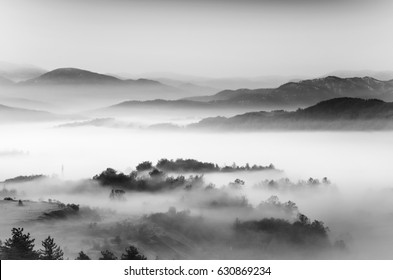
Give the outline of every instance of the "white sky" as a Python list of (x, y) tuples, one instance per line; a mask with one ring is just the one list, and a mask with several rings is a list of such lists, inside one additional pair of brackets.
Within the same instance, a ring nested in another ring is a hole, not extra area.
[(142, 0), (0, 0), (0, 61), (35, 64), (49, 70), (61, 67), (77, 67), (105, 73), (125, 73), (135, 74), (153, 72), (169, 72), (192, 75), (217, 77), (275, 75), (317, 75), (336, 70), (352, 69), (393, 70), (393, 0), (251, 0), (198, 0)]

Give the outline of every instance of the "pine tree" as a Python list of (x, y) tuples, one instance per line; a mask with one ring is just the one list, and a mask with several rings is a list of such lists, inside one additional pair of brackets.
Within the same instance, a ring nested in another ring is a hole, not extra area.
[(40, 259), (45, 260), (63, 260), (63, 252), (60, 248), (54, 241), (54, 239), (49, 236), (43, 241), (42, 240), (42, 245), (44, 249), (39, 250), (40, 258)]
[(40, 258), (38, 252), (34, 250), (34, 243), (35, 239), (30, 239), (30, 233), (24, 234), (23, 232), (23, 228), (12, 228), (12, 237), (6, 240), (1, 247), (1, 254), (2, 259), (19, 260), (32, 260)]
[(106, 251), (101, 251), (101, 254), (103, 256), (98, 259), (100, 260), (117, 260), (117, 258), (113, 253), (108, 250), (104, 250)]
[(126, 251), (121, 257), (122, 260), (146, 260), (147, 258), (139, 252), (137, 248), (133, 246), (129, 246), (125, 251)]
[(91, 260), (89, 256), (84, 253), (83, 251), (80, 251), (78, 257), (77, 256), (76, 260)]

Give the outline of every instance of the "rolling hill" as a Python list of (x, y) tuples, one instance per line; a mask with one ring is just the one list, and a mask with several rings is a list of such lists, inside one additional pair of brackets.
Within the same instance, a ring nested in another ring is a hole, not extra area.
[(344, 129), (372, 129), (393, 129), (393, 102), (389, 103), (376, 99), (366, 99), (343, 97), (320, 102), (312, 106), (294, 111), (270, 111), (252, 112), (228, 118), (222, 117), (208, 118), (204, 119), (198, 123), (190, 125), (189, 128), (215, 129), (233, 130), (235, 129), (244, 130), (258, 130), (262, 129), (283, 130), (305, 130), (309, 129), (318, 130), (325, 129), (329, 130)]
[(260, 104), (273, 106), (277, 107), (282, 106), (308, 106), (317, 102), (333, 98), (346, 97), (369, 98), (376, 98), (388, 101), (393, 101), (393, 80), (387, 81), (382, 81), (369, 77), (357, 78), (359, 77), (349, 78), (341, 78), (333, 76), (329, 76), (324, 78), (312, 79), (286, 83), (275, 89), (249, 89), (227, 90), (223, 91), (211, 96), (195, 97), (186, 99), (203, 102), (224, 102), (229, 105), (239, 105), (243, 106)]
[(324, 76), (336, 76), (344, 78), (357, 77), (366, 77), (364, 76), (372, 77), (376, 79), (384, 81), (391, 80), (393, 79), (393, 71), (385, 70), (387, 71), (383, 71), (363, 70), (343, 70), (339, 71), (335, 71), (330, 73)]
[(85, 104), (94, 103), (101, 104), (103, 103), (107, 105), (126, 100), (147, 100), (159, 98), (166, 99), (177, 99), (186, 97), (192, 95), (193, 93), (152, 80), (146, 79), (129, 79), (125, 80), (109, 75), (94, 72), (76, 68), (59, 68), (43, 74), (38, 77), (15, 84), (15, 91), (20, 97), (27, 98), (37, 97), (42, 101), (57, 104), (57, 105), (78, 106)]
[(111, 76), (96, 73), (88, 71), (75, 68), (59, 68), (41, 75), (37, 78), (31, 79), (21, 83), (23, 85), (75, 85), (86, 84), (84, 85), (93, 84), (119, 84), (123, 81)]
[(36, 78), (28, 80), (19, 84), (24, 85), (53, 85), (74, 86), (78, 85), (93, 86), (97, 85), (124, 86), (131, 86), (135, 85), (140, 86), (169, 87), (156, 81), (146, 79), (130, 80), (132, 79), (124, 80), (120, 79), (112, 76), (98, 73), (76, 68), (59, 68), (52, 71), (46, 73)]
[(241, 114), (252, 111), (285, 109), (290, 110), (307, 107), (322, 101), (334, 98), (348, 97), (372, 99), (378, 99), (389, 101), (393, 99), (393, 81), (380, 81), (369, 77), (359, 78), (341, 78), (330, 76), (330, 77), (287, 83), (275, 89), (252, 89), (224, 90), (214, 95), (185, 98), (177, 100), (162, 100), (162, 99), (143, 101), (125, 101), (109, 107), (98, 110), (96, 116), (105, 117), (107, 113), (119, 113), (122, 115), (132, 115), (139, 111), (148, 110), (154, 110), (155, 112), (174, 111), (183, 111), (187, 114), (195, 114), (191, 112), (205, 112), (205, 117), (210, 116), (224, 115), (228, 116), (237, 114)]

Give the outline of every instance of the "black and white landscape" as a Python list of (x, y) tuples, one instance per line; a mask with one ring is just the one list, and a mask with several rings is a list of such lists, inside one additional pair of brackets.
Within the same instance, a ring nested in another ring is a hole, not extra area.
[(0, 12), (0, 25), (4, 27), (0, 53), (0, 259), (393, 259), (393, 184), (391, 159), (393, 155), (393, 37), (389, 35), (393, 25), (392, 4), (389, 0), (297, 1), (282, 0), (278, 1), (187, 1), (173, 0), (121, 1), (3, 0)]

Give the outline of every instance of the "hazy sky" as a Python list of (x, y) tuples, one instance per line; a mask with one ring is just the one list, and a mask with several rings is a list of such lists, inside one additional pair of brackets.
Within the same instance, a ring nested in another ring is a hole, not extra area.
[(171, 72), (191, 75), (219, 77), (230, 76), (256, 76), (273, 74), (290, 75), (315, 75), (337, 70), (355, 69), (393, 70), (393, 1), (385, 0), (225, 0), (145, 0), (141, 1), (125, 0), (0, 0), (0, 61), (35, 64), (49, 70), (60, 67), (77, 67), (105, 73), (122, 73)]

